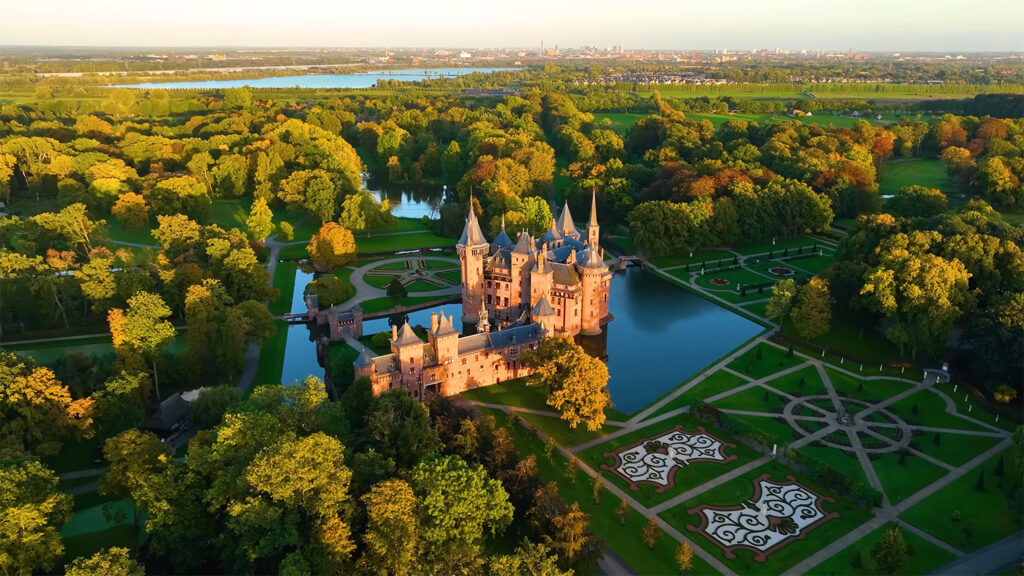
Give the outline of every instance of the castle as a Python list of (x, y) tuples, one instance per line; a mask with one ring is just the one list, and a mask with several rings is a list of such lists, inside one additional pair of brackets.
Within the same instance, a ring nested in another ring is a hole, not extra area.
[(415, 398), (423, 399), (428, 392), (449, 396), (467, 390), (529, 375), (533, 371), (517, 360), (524, 349), (537, 347), (544, 336), (566, 337), (601, 334), (602, 326), (613, 318), (608, 312), (611, 274), (598, 243), (599, 235), (595, 200), (593, 196), (585, 241), (574, 225), (567, 203), (548, 231), (539, 240), (522, 231), (514, 243), (506, 232), (503, 218), (501, 230), (491, 243), (485, 239), (474, 211), (470, 212), (457, 247), (462, 273), (462, 321), (465, 326), (476, 325), (477, 334), (462, 337), (453, 326), (453, 318), (433, 313), (427, 343), (421, 340), (407, 322), (400, 328), (392, 326), (391, 354), (371, 357), (364, 351), (354, 364), (356, 377), (370, 377), (375, 395), (392, 388), (406, 388)]

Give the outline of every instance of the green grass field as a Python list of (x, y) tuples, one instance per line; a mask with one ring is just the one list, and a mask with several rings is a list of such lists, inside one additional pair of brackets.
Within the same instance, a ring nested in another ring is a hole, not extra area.
[(607, 127), (616, 132), (623, 135), (631, 128), (636, 121), (649, 116), (646, 114), (624, 113), (594, 113), (594, 123), (597, 128), (605, 128), (606, 126), (603, 122), (604, 119), (608, 119), (610, 124)]
[(949, 195), (957, 192), (956, 186), (948, 180), (945, 166), (939, 159), (933, 159), (915, 158), (917, 159), (896, 160), (890, 161), (882, 167), (878, 174), (879, 188), (879, 195), (894, 195), (902, 188), (911, 185), (919, 185), (927, 187), (940, 189), (943, 193)]
[(905, 455), (903, 464), (899, 463), (899, 456), (894, 453), (887, 453), (871, 463), (883, 486), (884, 491), (891, 503), (896, 504), (945, 475), (947, 470), (913, 454)]
[(368, 238), (364, 236), (357, 236), (356, 241), (359, 252), (365, 254), (411, 250), (423, 248), (436, 248), (454, 246), (456, 239), (437, 236), (430, 232), (420, 232), (412, 234), (403, 234), (388, 236), (379, 235)]
[(691, 270), (699, 271), (701, 263), (711, 263), (724, 261), (724, 265), (728, 265), (732, 261), (734, 254), (724, 250), (710, 250), (702, 250), (693, 252), (691, 257), (689, 254), (679, 254), (654, 257), (649, 259), (650, 263), (662, 268), (687, 265), (692, 263)]
[(275, 271), (275, 276), (272, 281), (273, 287), (279, 289), (279, 295), (269, 306), (270, 312), (276, 316), (286, 314), (290, 312), (297, 264), (293, 262), (278, 262)]
[[(737, 372), (756, 379), (765, 377), (804, 362), (802, 358), (796, 356), (789, 358), (786, 350), (765, 344), (758, 344), (730, 363), (728, 367)], [(761, 356), (758, 360), (759, 349)]]
[[(395, 307), (393, 299), (389, 297), (383, 297), (359, 302), (364, 314), (373, 314), (388, 311)], [(421, 297), (409, 296), (402, 300), (401, 305), (407, 307), (420, 305), (445, 299), (445, 297), (439, 297), (435, 296), (427, 297)]]
[(279, 384), (282, 376), (288, 324), (282, 321), (275, 321), (276, 332), (262, 345), (256, 374), (253, 381), (253, 386), (249, 388), (249, 393), (255, 386), (269, 384)]
[[(1014, 475), (1019, 479), (1019, 473), (1012, 470), (1013, 451), (1010, 449), (988, 460), (982, 465), (956, 480), (917, 504), (901, 515), (903, 519), (924, 531), (954, 546), (966, 551), (975, 550), (1019, 531), (1023, 518), (1010, 508), (1007, 503)], [(995, 471), (1000, 458), (1004, 459), (1005, 470), (1002, 477), (996, 475)], [(975, 484), (984, 472), (984, 489), (978, 490)], [(961, 515), (959, 522), (952, 519), (957, 510)]]
[[(885, 532), (895, 527), (896, 523), (887, 523), (868, 534), (844, 550), (811, 569), (807, 574), (862, 576), (869, 576), (878, 573), (872, 569), (869, 559), (872, 550)], [(929, 574), (956, 558), (953, 554), (908, 530), (902, 530), (903, 539), (912, 546), (913, 554), (907, 555), (904, 567), (894, 573), (899, 576), (913, 576)], [(854, 568), (854, 556), (859, 553), (861, 568)]]
[(655, 413), (657, 415), (701, 401), (708, 397), (743, 384), (745, 380), (733, 374), (723, 371), (716, 371), (687, 391), (673, 399)]

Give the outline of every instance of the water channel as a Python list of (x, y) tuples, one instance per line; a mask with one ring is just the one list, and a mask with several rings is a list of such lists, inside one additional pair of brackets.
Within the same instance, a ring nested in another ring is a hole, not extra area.
[(517, 70), (517, 68), (507, 68), (475, 67), (473, 68), (448, 68), (392, 70), (345, 74), (312, 74), (242, 79), (233, 79), (198, 81), (166, 82), (150, 82), (112, 85), (112, 87), (146, 89), (213, 89), (236, 88), (246, 86), (254, 88), (291, 88), (310, 89), (367, 88), (376, 86), (378, 80), (417, 81), (433, 78), (451, 78), (473, 73), (491, 73), (501, 71)]
[[(760, 326), (683, 289), (638, 268), (616, 273), (611, 284), (610, 311), (615, 317), (602, 335), (581, 342), (592, 354), (604, 356), (610, 372), (609, 392), (616, 408), (627, 413), (638, 411), (760, 332)], [(323, 371), (315, 362), (315, 347), (304, 324), (288, 327), (282, 382), (288, 383), (312, 374), (322, 377)], [(409, 323), (428, 326), (431, 312), (440, 312), (454, 317), (456, 329), (461, 330), (461, 304), (448, 304), (409, 313)], [(296, 275), (292, 312), (305, 311), (302, 292), (312, 276), (299, 270)], [(364, 334), (390, 330), (387, 317), (364, 322)]]

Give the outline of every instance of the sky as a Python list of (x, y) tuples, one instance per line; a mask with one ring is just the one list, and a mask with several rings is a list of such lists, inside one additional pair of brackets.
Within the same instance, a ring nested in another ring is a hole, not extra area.
[(860, 0), (854, 3), (825, 0), (520, 0), (497, 2), (485, 0), (304, 0), (293, 2), (274, 0), (175, 0), (167, 3), (150, 0), (14, 0), (5, 6), (0, 23), (0, 45), (115, 46), (390, 47), (538, 47), (543, 40), (545, 47), (614, 46), (656, 49), (749, 49), (899, 51), (1024, 51), (1024, 0)]

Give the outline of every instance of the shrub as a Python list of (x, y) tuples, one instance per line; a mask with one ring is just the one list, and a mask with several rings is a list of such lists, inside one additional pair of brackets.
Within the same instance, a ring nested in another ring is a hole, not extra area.
[(371, 342), (375, 348), (383, 348), (388, 346), (391, 337), (391, 333), (387, 331), (383, 331), (375, 334), (371, 337)]
[(294, 238), (294, 228), (290, 223), (286, 221), (281, 221), (278, 226), (278, 239), (281, 241), (292, 241)]
[(979, 475), (978, 479), (975, 484), (975, 490), (980, 491), (984, 491), (985, 487), (984, 472), (982, 471)]
[(950, 518), (952, 522), (960, 522), (962, 518), (962, 514), (959, 510), (955, 510), (952, 514)]

